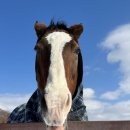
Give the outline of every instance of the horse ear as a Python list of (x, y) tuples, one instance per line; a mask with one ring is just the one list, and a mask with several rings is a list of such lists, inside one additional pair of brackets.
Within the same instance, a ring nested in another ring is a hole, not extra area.
[(40, 24), (37, 20), (34, 26), (35, 32), (36, 30), (37, 37), (39, 37), (44, 33), (47, 28), (47, 26), (45, 24), (41, 23)]
[(72, 33), (76, 39), (78, 39), (83, 31), (83, 25), (81, 24), (77, 24), (75, 25), (74, 25), (69, 28)]

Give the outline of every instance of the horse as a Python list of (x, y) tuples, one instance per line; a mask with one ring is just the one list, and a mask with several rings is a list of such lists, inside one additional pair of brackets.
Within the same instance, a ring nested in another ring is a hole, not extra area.
[[(35, 32), (36, 32), (37, 40), (35, 47), (36, 54), (35, 65), (36, 79), (38, 88), (37, 90), (38, 100), (39, 106), (37, 110), (41, 111), (40, 112), (40, 121), (43, 121), (48, 127), (48, 129), (58, 130), (63, 130), (66, 121), (69, 120), (82, 120), (86, 121), (87, 119), (86, 108), (83, 102), (82, 96), (83, 94), (83, 89), (81, 84), (82, 80), (83, 72), (83, 64), (81, 51), (78, 40), (83, 31), (83, 24), (78, 24), (68, 27), (67, 27), (65, 23), (61, 22), (57, 22), (51, 21), (49, 27), (42, 23), (36, 22), (34, 26)], [(13, 113), (9, 118), (8, 123), (11, 123)], [(15, 115), (19, 111), (15, 109)], [(24, 120), (23, 122), (27, 122), (27, 113), (26, 115), (26, 121)], [(35, 103), (32, 104), (36, 107)], [(27, 104), (26, 106), (26, 110), (27, 112)], [(79, 114), (82, 117), (78, 117)], [(24, 110), (23, 114), (25, 112), (25, 108)], [(34, 97), (35, 93), (32, 97)], [(32, 120), (35, 121), (37, 120)]]

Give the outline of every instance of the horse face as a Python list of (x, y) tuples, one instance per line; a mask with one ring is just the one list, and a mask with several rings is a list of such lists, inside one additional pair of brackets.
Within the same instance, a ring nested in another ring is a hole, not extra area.
[[(45, 122), (48, 126), (63, 126), (64, 123), (68, 113), (69, 113), (72, 103), (72, 97), (75, 91), (77, 82), (78, 72), (78, 58), (79, 46), (77, 42), (76, 42), (81, 32), (82, 32), (77, 25), (71, 27), (67, 30), (70, 30), (71, 34), (65, 31), (60, 29), (60, 30), (57, 29), (52, 31), (48, 31), (46, 26), (43, 26), (39, 29), (40, 28), (38, 27), (42, 25), (37, 24), (36, 26), (35, 24), (35, 29), (40, 40), (38, 40), (36, 47), (37, 52), (36, 59), (36, 77), (38, 84), (39, 89), (41, 94), (42, 100), (41, 99), (43, 110), (43, 118)], [(40, 33), (42, 33), (42, 38), (40, 34)]]

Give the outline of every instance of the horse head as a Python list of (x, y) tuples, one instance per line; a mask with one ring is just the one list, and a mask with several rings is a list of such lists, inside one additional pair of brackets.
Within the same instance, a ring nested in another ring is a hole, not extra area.
[(71, 107), (73, 98), (74, 98), (77, 91), (77, 87), (81, 81), (82, 79), (82, 59), (79, 45), (78, 40), (80, 36), (83, 31), (83, 27), (82, 24), (79, 24), (68, 27), (63, 23), (57, 22), (58, 23), (51, 22), (49, 26), (44, 25), (46, 24), (36, 22), (34, 26), (37, 36), (38, 39), (35, 47), (36, 53), (36, 59), (35, 66), (36, 74), (36, 78), (41, 97), (42, 111), (42, 117), (46, 124), (46, 125), (51, 126), (63, 126), (63, 123), (64, 124)]

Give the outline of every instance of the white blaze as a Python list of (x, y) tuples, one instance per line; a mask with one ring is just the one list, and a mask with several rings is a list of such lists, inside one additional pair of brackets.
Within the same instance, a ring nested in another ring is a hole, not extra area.
[(53, 89), (48, 87), (52, 87), (56, 89), (60, 89), (58, 88), (61, 87), (65, 89), (68, 88), (67, 85), (66, 79), (65, 76), (65, 72), (63, 58), (62, 54), (63, 50), (64, 47), (67, 42), (71, 41), (71, 39), (72, 39), (70, 35), (64, 32), (53, 32), (49, 34), (46, 38), (48, 42), (51, 46), (51, 52), (50, 61), (50, 65), (48, 77), (46, 87), (46, 91), (50, 89)]
[[(68, 88), (66, 79), (65, 74), (64, 63), (62, 54), (64, 47), (66, 43), (71, 41), (71, 39), (72, 39), (70, 35), (64, 32), (53, 32), (49, 34), (46, 38), (48, 42), (51, 46), (50, 65), (49, 70), (46, 87), (45, 88), (45, 93), (47, 93), (45, 96), (46, 104), (47, 102), (48, 111), (45, 116), (44, 119), (45, 123), (50, 126), (55, 125), (63, 125), (63, 124), (70, 109), (72, 103), (71, 94)], [(61, 122), (54, 124), (53, 124), (52, 118), (55, 118)], [(67, 102), (68, 99), (69, 103), (67, 106), (66, 102)]]

